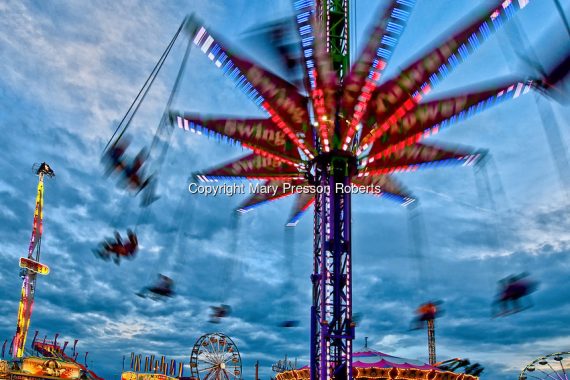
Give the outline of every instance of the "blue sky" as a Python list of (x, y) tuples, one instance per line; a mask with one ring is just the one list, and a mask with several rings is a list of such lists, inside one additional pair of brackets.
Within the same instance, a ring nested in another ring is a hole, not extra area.
[[(292, 201), (283, 199), (241, 217), (237, 228), (232, 227), (231, 210), (242, 200), (238, 197), (203, 198), (185, 192), (189, 174), (245, 154), (242, 150), (176, 130), (160, 178), (160, 198), (146, 215), (138, 209), (136, 201), (103, 177), (99, 154), (184, 16), (193, 11), (227, 41), (239, 42), (244, 29), (291, 13), (288, 1), (147, 2), (141, 1), (5, 1), (0, 4), (0, 149), (0, 254), (1, 336), (9, 339), (14, 334), (20, 285), (16, 260), (26, 252), (31, 227), (36, 181), (30, 170), (34, 162), (48, 161), (58, 176), (46, 182), (44, 234), (41, 259), (53, 269), (49, 276), (39, 279), (30, 333), (61, 334), (60, 341), (80, 339), (78, 350), (88, 352), (96, 372), (109, 379), (120, 375), (122, 356), (134, 351), (188, 361), (192, 345), (201, 334), (218, 330), (234, 338), (241, 352), (246, 378), (252, 378), (254, 361), (260, 360), (262, 378), (269, 378), (271, 364), (286, 355), (308, 361), (312, 215), (305, 216), (294, 231), (294, 248), (284, 246), (284, 223)], [(362, 346), (366, 335), (373, 348), (394, 355), (427, 360), (426, 332), (407, 332), (414, 308), (425, 299), (444, 299), (445, 315), (437, 321), (438, 358), (465, 357), (485, 365), (484, 378), (506, 379), (515, 376), (525, 364), (540, 355), (567, 349), (570, 344), (570, 296), (566, 289), (570, 258), (569, 204), (545, 136), (537, 102), (546, 107), (562, 130), (562, 143), (569, 146), (568, 108), (530, 94), (489, 110), (459, 124), (432, 140), (490, 150), (493, 164), (487, 168), (493, 197), (477, 188), (484, 178), (469, 167), (449, 167), (396, 176), (421, 200), (422, 229), (421, 260), (413, 250), (407, 210), (387, 200), (363, 196), (353, 197), (354, 309), (363, 315), (355, 346)], [(219, 115), (259, 115), (257, 109), (198, 52), (192, 51), (176, 109)], [(471, 16), (475, 5), (469, 0), (419, 0), (389, 69), (389, 75), (417, 57), (462, 19)], [(434, 95), (499, 77), (528, 75), (504, 37), (494, 37), (449, 77)], [(551, 1), (535, 0), (516, 17), (538, 56), (548, 65), (556, 55), (568, 51), (570, 43)], [(490, 319), (490, 304), (499, 278), (527, 269), (540, 284), (532, 309), (505, 319)], [(178, 44), (129, 131), (136, 145), (150, 144), (183, 51)], [(131, 227), (138, 219), (141, 249), (138, 259), (118, 265), (97, 260), (90, 251), (115, 228)], [(152, 302), (133, 295), (159, 272), (173, 276), (179, 296), (166, 302)], [(357, 45), (361, 41), (380, 1), (353, 1)], [(221, 326), (207, 323), (208, 306), (221, 303), (231, 304), (235, 312)], [(299, 318), (300, 328), (278, 329), (279, 320)]]

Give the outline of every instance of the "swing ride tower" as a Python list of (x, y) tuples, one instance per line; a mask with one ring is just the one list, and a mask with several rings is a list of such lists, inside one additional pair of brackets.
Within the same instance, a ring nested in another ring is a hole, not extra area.
[(520, 96), (542, 85), (542, 78), (531, 77), (507, 82), (475, 92), (464, 90), (458, 95), (422, 102), (431, 91), (531, 0), (494, 0), (488, 10), (469, 22), (458, 33), (448, 36), (435, 48), (397, 73), (394, 78), (382, 81), (383, 75), (415, 4), (415, 0), (391, 0), (383, 13), (379, 14), (361, 52), (350, 66), (349, 57), (349, 0), (293, 0), (295, 30), (298, 37), (304, 84), (300, 88), (229, 48), (207, 27), (194, 18), (187, 19), (184, 28), (192, 43), (257, 106), (265, 116), (254, 118), (219, 118), (169, 109), (169, 121), (182, 130), (217, 139), (249, 149), (251, 153), (232, 162), (196, 173), (195, 178), (203, 182), (242, 179), (264, 181), (236, 210), (245, 213), (260, 205), (291, 195), (297, 197), (287, 226), (294, 226), (306, 210), (314, 203), (313, 297), (311, 312), (310, 376), (312, 380), (352, 379), (352, 341), (355, 335), (352, 313), (351, 194), (368, 194), (385, 197), (406, 206), (416, 200), (392, 177), (393, 173), (414, 171), (444, 165), (474, 165), (485, 155), (480, 151), (464, 148), (451, 148), (420, 142), (490, 107)]
[(38, 166), (34, 166), (34, 172), (39, 176), (36, 199), (32, 231), (27, 257), (20, 258), (19, 263), (21, 269), (20, 273), (23, 279), (21, 295), (19, 306), (16, 332), (13, 340), (12, 353), (14, 359), (21, 359), (23, 355), (33, 307), (37, 276), (49, 274), (49, 268), (45, 265), (40, 263), (41, 243), (43, 228), (43, 205), (44, 183), (44, 177), (54, 177), (55, 175), (53, 171), (48, 164), (43, 163)]
[[(352, 319), (351, 236), (351, 193), (344, 190), (351, 185), (351, 177), (356, 173), (357, 165), (356, 157), (352, 154), (339, 150), (338, 141), (332, 140), (333, 148), (330, 152), (322, 152), (311, 163), (310, 173), (314, 173), (314, 183), (321, 190), (315, 193), (314, 214), (314, 234), (313, 273), (311, 277), (313, 292), (311, 311), (311, 362), (310, 371), (312, 379), (350, 379), (352, 371), (352, 343), (355, 331)], [(349, 27), (348, 0), (321, 0), (316, 3), (316, 17), (324, 27), (323, 33), (327, 42), (324, 49), (329, 53), (332, 70), (341, 82), (350, 67), (349, 58)], [(329, 121), (327, 115), (321, 115), (320, 123), (331, 123), (330, 129), (339, 130), (341, 126), (338, 113)]]
[[(195, 24), (190, 36), (196, 46), (255, 103), (267, 114), (268, 119), (217, 119), (194, 114), (172, 113), (170, 118), (180, 129), (239, 144), (252, 150), (251, 154), (231, 163), (198, 173), (195, 177), (204, 182), (233, 179), (265, 180), (264, 186), (276, 186), (277, 192), (269, 195), (261, 192), (254, 194), (237, 209), (246, 213), (260, 204), (298, 193), (288, 225), (295, 225), (305, 210), (314, 202), (313, 298), (311, 313), (310, 375), (312, 380), (352, 379), (352, 344), (355, 334), (355, 324), (352, 318), (351, 199), (353, 193), (367, 193), (392, 199), (405, 206), (415, 200), (390, 174), (441, 165), (473, 165), (482, 157), (481, 152), (467, 149), (450, 149), (424, 144), (419, 141), (460, 120), (500, 101), (518, 96), (531, 88), (532, 81), (517, 82), (480, 92), (420, 104), (421, 99), (508, 19), (527, 3), (504, 1), (424, 57), (408, 67), (396, 78), (380, 85), (379, 81), (404, 30), (415, 0), (393, 0), (378, 20), (363, 51), (351, 68), (349, 60), (349, 0), (293, 1), (304, 72), (306, 96), (300, 94), (295, 87), (263, 68), (227, 50), (217, 37), (203, 25)], [(313, 189), (308, 193), (303, 191), (307, 185)], [(290, 190), (302, 186), (302, 191)]]

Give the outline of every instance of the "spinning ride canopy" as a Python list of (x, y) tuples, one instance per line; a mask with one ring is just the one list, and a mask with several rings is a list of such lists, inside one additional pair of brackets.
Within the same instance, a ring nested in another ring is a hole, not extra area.
[(401, 358), (389, 355), (373, 350), (368, 349), (367, 351), (357, 352), (353, 354), (353, 366), (361, 368), (370, 368), (374, 367), (379, 368), (393, 368), (410, 369), (433, 370), (437, 370), (437, 368), (428, 364), (423, 363), (417, 360)]
[[(259, 65), (237, 54), (208, 28), (193, 20), (186, 27), (194, 44), (259, 107), (266, 116), (261, 118), (222, 118), (171, 111), (171, 122), (181, 129), (213, 137), (248, 148), (253, 153), (229, 164), (198, 173), (197, 178), (203, 181), (241, 179), (264, 180), (280, 185), (293, 182), (310, 186), (309, 175), (316, 159), (330, 153), (354, 158), (355, 164), (349, 174), (353, 183), (365, 176), (376, 185), (365, 192), (376, 195), (384, 195), (405, 205), (413, 201), (411, 195), (391, 178), (390, 174), (444, 165), (473, 165), (483, 157), (482, 152), (469, 149), (453, 149), (424, 144), (419, 141), (504, 100), (518, 97), (536, 86), (540, 78), (523, 78), (517, 81), (509, 81), (475, 92), (465, 90), (459, 95), (421, 103), (423, 98), (520, 9), (524, 8), (530, 1), (495, 1), (495, 6), (399, 73), (396, 77), (382, 83), (381, 77), (404, 30), (415, 1), (392, 0), (385, 12), (378, 17), (363, 51), (351, 68), (340, 69), (334, 46), (321, 33), (330, 33), (322, 22), (325, 2), (293, 1), (303, 60), (306, 95), (293, 85)], [(290, 191), (277, 197), (257, 192), (239, 208), (243, 213), (261, 204), (295, 194)], [(289, 222), (293, 225), (313, 202), (305, 197), (295, 203)]]

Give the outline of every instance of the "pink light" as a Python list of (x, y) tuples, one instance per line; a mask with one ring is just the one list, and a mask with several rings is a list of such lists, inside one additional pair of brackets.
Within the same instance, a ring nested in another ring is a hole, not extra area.
[(202, 36), (206, 33), (206, 29), (202, 26), (199, 30), (195, 37), (193, 41), (196, 45), (198, 45), (200, 40), (201, 40)]
[[(359, 102), (355, 105), (352, 119), (350, 123), (351, 127), (356, 127), (362, 120), (363, 114), (372, 95), (372, 93), (377, 87), (377, 83), (381, 76), (383, 71), (387, 64), (385, 61), (380, 59), (373, 65), (369, 73), (369, 76), (371, 73), (371, 78), (366, 77), (365, 83), (361, 89), (361, 93), (358, 98)], [(346, 136), (352, 138), (354, 135), (355, 129), (350, 128), (348, 131)], [(343, 147), (343, 151), (347, 149)]]

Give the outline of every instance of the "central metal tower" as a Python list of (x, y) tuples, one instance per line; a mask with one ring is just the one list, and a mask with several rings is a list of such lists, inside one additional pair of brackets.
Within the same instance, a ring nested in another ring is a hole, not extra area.
[(351, 237), (351, 194), (345, 189), (351, 185), (351, 172), (355, 170), (355, 160), (351, 157), (338, 156), (334, 153), (318, 157), (314, 167), (316, 184), (323, 190), (316, 195), (314, 213), (314, 263), (312, 279), (313, 287), (313, 300), (311, 320), (311, 379), (350, 379), (352, 364), (352, 341), (354, 337), (354, 324), (352, 320)]
[[(314, 176), (314, 183), (320, 191), (316, 194), (314, 210), (314, 258), (312, 279), (313, 291), (313, 303), (311, 311), (311, 380), (351, 379), (352, 367), (352, 341), (354, 337), (354, 325), (352, 318), (351, 239), (351, 195), (349, 189), (351, 185), (351, 178), (356, 172), (356, 159), (352, 153), (339, 150), (339, 140), (332, 141), (333, 151), (325, 153), (321, 152), (313, 161), (311, 171)], [(331, 59), (333, 68), (341, 82), (349, 68), (349, 39), (348, 0), (324, 0), (317, 2), (317, 16), (325, 29), (322, 33), (326, 38), (326, 47)], [(337, 112), (333, 121), (336, 130), (340, 130), (340, 116)]]
[(340, 81), (346, 76), (350, 68), (349, 43), (349, 0), (317, 0), (317, 17), (321, 20), (321, 24), (325, 29), (326, 43), (327, 49), (330, 55), (334, 70), (335, 70)]

